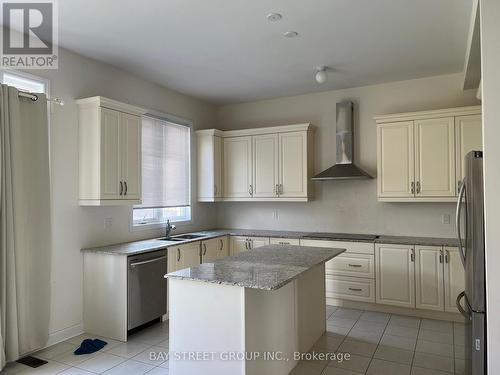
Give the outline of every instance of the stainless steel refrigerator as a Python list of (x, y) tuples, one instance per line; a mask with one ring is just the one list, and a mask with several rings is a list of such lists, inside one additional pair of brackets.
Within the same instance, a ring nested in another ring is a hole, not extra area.
[(485, 282), (484, 218), (483, 177), (483, 153), (479, 151), (472, 151), (465, 156), (465, 176), (460, 186), (457, 208), (456, 220), (460, 254), (465, 270), (465, 291), (459, 294), (457, 298), (457, 307), (467, 320), (464, 328), (464, 333), (465, 350), (463, 354), (465, 359), (465, 374), (480, 375), (486, 374), (486, 307)]

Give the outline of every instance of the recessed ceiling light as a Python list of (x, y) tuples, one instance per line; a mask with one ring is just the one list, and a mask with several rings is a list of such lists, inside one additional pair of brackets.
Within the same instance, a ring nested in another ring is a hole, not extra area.
[(288, 38), (293, 38), (298, 36), (299, 35), (298, 32), (294, 31), (288, 31), (283, 34), (283, 35)]
[(267, 19), (272, 22), (274, 22), (278, 21), (282, 19), (282, 15), (278, 13), (270, 13), (267, 15)]

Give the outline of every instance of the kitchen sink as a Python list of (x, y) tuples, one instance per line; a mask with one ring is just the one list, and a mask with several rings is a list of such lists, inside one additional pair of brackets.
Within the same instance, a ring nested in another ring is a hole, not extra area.
[(164, 237), (159, 239), (159, 240), (166, 241), (182, 241), (196, 239), (206, 237), (205, 235), (187, 234), (183, 235), (180, 235), (168, 237)]

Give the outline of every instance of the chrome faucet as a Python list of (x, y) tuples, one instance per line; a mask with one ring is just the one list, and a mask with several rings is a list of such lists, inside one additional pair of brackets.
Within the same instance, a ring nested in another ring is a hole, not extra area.
[(170, 236), (171, 231), (175, 230), (176, 228), (176, 226), (171, 224), (169, 220), (167, 220), (166, 226), (166, 230), (165, 234), (166, 238), (169, 238)]

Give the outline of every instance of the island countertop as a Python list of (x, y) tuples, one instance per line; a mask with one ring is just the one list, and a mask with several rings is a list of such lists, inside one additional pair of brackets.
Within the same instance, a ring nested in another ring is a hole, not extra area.
[(280, 245), (268, 245), (218, 260), (211, 263), (205, 263), (195, 267), (188, 268), (167, 274), (165, 278), (181, 279), (236, 286), (264, 290), (275, 290), (280, 288), (297, 278), (303, 273), (314, 267), (322, 264), (344, 252), (346, 249), (332, 248), (323, 248), (304, 246)]

